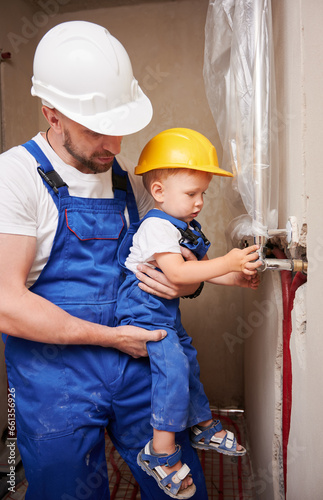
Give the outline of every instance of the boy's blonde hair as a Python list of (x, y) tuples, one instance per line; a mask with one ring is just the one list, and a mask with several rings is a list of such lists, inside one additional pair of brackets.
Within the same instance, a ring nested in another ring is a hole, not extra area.
[[(185, 171), (189, 175), (194, 175), (200, 171), (186, 168), (161, 168), (157, 169), (150, 170), (142, 174), (143, 182), (145, 188), (151, 195), (151, 186), (153, 182), (158, 181), (162, 182), (164, 180), (181, 172)], [(213, 174), (210, 173), (210, 176), (213, 177)]]

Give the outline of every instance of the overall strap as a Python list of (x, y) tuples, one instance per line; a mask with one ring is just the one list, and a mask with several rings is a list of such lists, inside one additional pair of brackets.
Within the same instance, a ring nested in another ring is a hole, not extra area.
[(201, 226), (194, 218), (190, 224), (193, 230), (189, 228), (187, 223), (171, 216), (160, 210), (156, 209), (151, 209), (146, 215), (143, 220), (150, 217), (157, 217), (162, 219), (167, 220), (173, 224), (181, 233), (182, 237), (179, 243), (183, 243), (185, 240), (189, 240), (193, 245), (197, 245), (199, 238), (202, 238), (203, 242), (206, 246), (211, 245), (209, 241), (206, 237), (201, 230)]
[(46, 156), (38, 145), (34, 140), (31, 140), (21, 146), (26, 148), (29, 153), (34, 157), (39, 164), (39, 167), (37, 167), (38, 172), (47, 188), (52, 196), (56, 205), (57, 203), (57, 197), (64, 197), (69, 196), (68, 190), (68, 186), (54, 169), (52, 165)]
[(129, 178), (128, 173), (122, 169), (116, 159), (115, 157), (112, 167), (112, 182), (113, 190), (115, 198), (126, 200), (126, 205), (128, 210), (130, 222), (131, 224), (139, 221), (139, 215), (136, 202), (132, 188)]

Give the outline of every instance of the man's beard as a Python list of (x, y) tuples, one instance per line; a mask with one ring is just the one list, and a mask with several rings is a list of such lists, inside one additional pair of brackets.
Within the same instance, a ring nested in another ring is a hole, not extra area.
[(83, 155), (76, 151), (75, 147), (72, 143), (71, 137), (69, 132), (66, 128), (64, 131), (65, 141), (63, 145), (68, 153), (79, 163), (84, 167), (96, 174), (97, 173), (102, 173), (108, 171), (112, 165), (112, 163), (98, 164), (94, 162), (95, 158), (99, 157), (112, 156), (114, 157), (115, 155), (109, 151), (104, 150), (104, 152), (98, 153), (93, 155), (89, 158), (84, 157)]

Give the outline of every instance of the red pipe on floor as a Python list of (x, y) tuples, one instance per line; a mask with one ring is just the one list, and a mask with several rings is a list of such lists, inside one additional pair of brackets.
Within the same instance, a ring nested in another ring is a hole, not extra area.
[[(306, 275), (300, 272), (296, 273), (292, 281), (291, 271), (281, 271), (282, 294), (283, 300), (283, 353), (282, 396), (282, 435), (283, 457), (284, 494), (286, 500), (287, 486), (287, 455), (290, 427), (292, 403), (292, 362), (290, 348), (290, 340), (292, 332), (292, 311), (296, 292), (298, 287), (305, 283), (307, 279)], [(277, 248), (272, 250), (276, 258), (282, 259), (286, 258), (285, 254)]]

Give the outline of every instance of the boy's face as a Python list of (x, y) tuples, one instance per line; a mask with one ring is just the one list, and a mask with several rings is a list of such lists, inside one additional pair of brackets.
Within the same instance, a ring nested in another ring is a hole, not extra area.
[(170, 176), (162, 181), (162, 190), (160, 194), (160, 199), (157, 203), (157, 207), (166, 213), (176, 218), (188, 223), (198, 216), (204, 204), (203, 197), (208, 187), (213, 175), (209, 173), (192, 170), (181, 170), (177, 173)]

